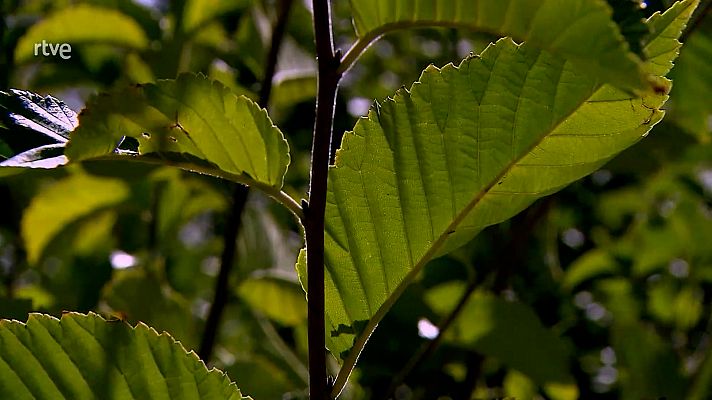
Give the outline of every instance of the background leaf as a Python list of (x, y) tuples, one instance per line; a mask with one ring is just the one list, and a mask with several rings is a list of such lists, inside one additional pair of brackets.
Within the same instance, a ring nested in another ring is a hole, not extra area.
[(241, 283), (237, 290), (240, 298), (252, 307), (279, 323), (285, 325), (296, 325), (305, 321), (307, 316), (306, 300), (304, 296), (304, 293), (297, 282), (278, 275), (264, 275), (258, 276), (252, 277)]
[(43, 250), (49, 243), (66, 225), (95, 211), (121, 203), (128, 197), (129, 191), (125, 184), (120, 181), (100, 178), (82, 174), (78, 174), (69, 177), (49, 187), (33, 200), (22, 219), (22, 233), (30, 263), (37, 262)]
[[(462, 312), (452, 326), (445, 334), (444, 340), (461, 344), (475, 349), (481, 354), (494, 357), (508, 366), (523, 373), (541, 385), (548, 383), (569, 384), (573, 383), (573, 378), (569, 372), (569, 360), (570, 354), (566, 344), (553, 332), (543, 325), (531, 308), (524, 304), (508, 301), (484, 292), (476, 292), (471, 295)], [(463, 285), (458, 283), (441, 285), (430, 290), (425, 300), (439, 313), (446, 314), (452, 310), (451, 301), (460, 297), (463, 291)]]
[(149, 44), (144, 32), (134, 20), (115, 10), (85, 4), (66, 8), (52, 14), (33, 26), (20, 40), (15, 49), (15, 61), (19, 63), (31, 60), (34, 56), (35, 44), (44, 42), (56, 44), (67, 43), (73, 46), (88, 43), (102, 43), (139, 49), (143, 49)]

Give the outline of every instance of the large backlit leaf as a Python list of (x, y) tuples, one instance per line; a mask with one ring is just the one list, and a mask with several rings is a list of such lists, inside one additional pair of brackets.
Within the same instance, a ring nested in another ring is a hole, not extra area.
[[(409, 91), (402, 90), (370, 111), (345, 137), (329, 175), (326, 220), (326, 282), (327, 334), (332, 352), (346, 361), (336, 386), (337, 391), (377, 323), (427, 262), (469, 241), (484, 228), (510, 218), (536, 200), (592, 172), (643, 137), (664, 116), (660, 108), (667, 97), (663, 92), (638, 99), (608, 85), (602, 86), (570, 62), (527, 45), (518, 45), (504, 38), (478, 56), (467, 58), (459, 66), (429, 67)], [(671, 12), (684, 11), (663, 30), (657, 15), (650, 23), (664, 33), (655, 37), (647, 46), (657, 46), (660, 41), (674, 43), (697, 2), (688, 0), (675, 6)], [(298, 267), (303, 277), (305, 272), (302, 253)], [(671, 61), (676, 52), (665, 53)], [(664, 65), (663, 59), (656, 59), (656, 65)]]
[(75, 174), (39, 192), (24, 213), (22, 220), (22, 234), (27, 252), (28, 260), (33, 263), (39, 259), (43, 251), (53, 238), (58, 234), (70, 223), (87, 216), (94, 212), (117, 204), (125, 200), (129, 194), (129, 190), (125, 183), (117, 180), (95, 177), (83, 174)]
[(123, 136), (133, 137), (139, 141), (139, 154), (156, 156), (189, 170), (205, 171), (212, 169), (214, 173), (240, 182), (275, 189), (282, 188), (283, 177), (289, 163), (288, 145), (279, 129), (273, 125), (266, 112), (245, 96), (237, 96), (219, 82), (212, 81), (203, 76), (184, 74), (176, 80), (163, 80), (154, 84), (136, 85), (121, 91), (94, 98), (80, 115), (80, 125), (72, 134), (66, 153), (70, 160), (82, 160), (111, 154)]
[[(148, 41), (144, 32), (137, 22), (123, 14), (111, 9), (87, 5), (79, 5), (74, 7), (65, 8), (44, 18), (30, 28), (26, 34), (20, 39), (15, 50), (15, 62), (25, 62), (35, 57), (35, 45), (45, 43), (56, 45), (67, 43), (72, 46), (88, 43), (103, 43), (139, 49), (147, 47)], [(40, 49), (37, 57), (43, 57)]]
[(604, 0), (438, 0), (350, 0), (359, 42), (369, 43), (381, 35), (397, 29), (431, 26), (459, 27), (512, 37), (571, 60), (578, 68), (616, 86), (631, 89), (644, 89), (647, 85), (640, 59), (631, 52), (617, 25), (612, 21), (612, 10)]
[(191, 399), (238, 400), (244, 398), (236, 386), (220, 371), (207, 369), (194, 353), (187, 353), (183, 346), (166, 333), (160, 334), (143, 324), (133, 327), (121, 321), (107, 321), (95, 314), (84, 315), (75, 313), (68, 313), (57, 319), (46, 315), (32, 314), (26, 323), (4, 320), (0, 321), (0, 398), (17, 400), (98, 399), (115, 400), (128, 399)]

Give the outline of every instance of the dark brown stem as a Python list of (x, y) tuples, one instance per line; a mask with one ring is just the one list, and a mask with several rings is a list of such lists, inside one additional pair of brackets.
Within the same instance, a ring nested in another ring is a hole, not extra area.
[(310, 400), (326, 400), (329, 392), (328, 388), (326, 370), (325, 333), (324, 264), (324, 224), (326, 201), (327, 177), (329, 165), (336, 95), (341, 75), (338, 71), (340, 55), (335, 55), (331, 24), (331, 6), (329, 0), (313, 0), (314, 27), (318, 67), (318, 88), (316, 106), (316, 117), (313, 136), (309, 198), (308, 206), (304, 211), (305, 217), (304, 222), (307, 254), (308, 298), (308, 331), (310, 396)]
[[(229, 297), (229, 279), (237, 255), (236, 242), (241, 225), (242, 215), (249, 193), (249, 188), (237, 184), (232, 195), (232, 206), (223, 235), (224, 245), (218, 277), (215, 284), (214, 298), (210, 308), (199, 350), (199, 356), (206, 364), (210, 360), (218, 333), (221, 319)], [(266, 108), (269, 102), (280, 47), (283, 40), (286, 26), (293, 0), (283, 0), (277, 20), (273, 29), (270, 48), (267, 58), (264, 80), (260, 91), (259, 104), (262, 108)]]

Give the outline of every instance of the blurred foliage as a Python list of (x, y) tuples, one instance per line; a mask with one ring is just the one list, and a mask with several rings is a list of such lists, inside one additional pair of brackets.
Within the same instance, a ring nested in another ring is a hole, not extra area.
[[(686, 44), (672, 72), (674, 82), (666, 118), (643, 140), (598, 171), (506, 222), (486, 230), (464, 247), (427, 265), (420, 279), (408, 289), (373, 334), (342, 398), (383, 398), (418, 349), (440, 341), (394, 389), (396, 399), (463, 398), (462, 392), (475, 397), (638, 399), (644, 398), (703, 399), (712, 397), (712, 66), (712, 21), (708, 1), (703, 1), (686, 35)], [(171, 332), (188, 350), (197, 348), (213, 291), (232, 186), (213, 178), (155, 166), (86, 162), (80, 166), (50, 171), (32, 170), (0, 178), (0, 317), (27, 320), (27, 312), (97, 311)], [(258, 97), (278, 0), (143, 0), (4, 0), (0, 5), (0, 90), (20, 88), (57, 97), (78, 113), (92, 93), (199, 71), (241, 94)], [(212, 364), (224, 369), (243, 391), (257, 400), (306, 398), (306, 301), (295, 280), (294, 257), (301, 245), (301, 228), (288, 213), (258, 193), (251, 193), (237, 242), (238, 255), (230, 281), (232, 289)], [(454, 28), (393, 32), (374, 44), (345, 76), (337, 103), (335, 133), (340, 136), (374, 102), (413, 82), (429, 64), (441, 66), (480, 51), (495, 38)], [(298, 198), (306, 190), (316, 81), (311, 14), (304, 1), (294, 1), (274, 83), (269, 113), (288, 139), (293, 159), (283, 189)], [(637, 1), (609, 1), (633, 50), (643, 34), (635, 15), (648, 16), (669, 6), (671, 1), (648, 1), (642, 10), (629, 7)], [(336, 44), (343, 49), (355, 40), (348, 1), (335, 1)], [(72, 58), (34, 57), (32, 45), (38, 40), (72, 42)], [(436, 339), (438, 323), (445, 320), (469, 287), (477, 287), (443, 336)], [(57, 24), (69, 14), (78, 18), (70, 24)], [(14, 153), (0, 145), (0, 158)], [(123, 34), (106, 26), (124, 24)], [(526, 223), (537, 209), (536, 222)]]

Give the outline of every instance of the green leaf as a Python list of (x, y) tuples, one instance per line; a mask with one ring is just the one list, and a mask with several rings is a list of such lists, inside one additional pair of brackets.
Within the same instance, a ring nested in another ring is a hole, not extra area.
[(75, 174), (58, 182), (37, 194), (23, 214), (21, 226), (23, 238), (29, 262), (34, 264), (40, 257), (44, 249), (52, 240), (69, 223), (89, 215), (93, 212), (118, 204), (125, 200), (129, 194), (129, 190), (125, 183), (117, 180), (95, 177), (83, 174)]
[(614, 347), (619, 361), (617, 367), (620, 372), (621, 400), (634, 400), (648, 398), (662, 398), (679, 399), (684, 398), (684, 393), (686, 389), (686, 381), (682, 375), (680, 361), (670, 343), (661, 337), (652, 329), (640, 323), (635, 324), (622, 324), (614, 327), (612, 332)]
[(160, 334), (142, 323), (134, 327), (120, 321), (107, 321), (95, 314), (66, 313), (59, 319), (40, 314), (31, 314), (26, 324), (7, 320), (0, 321), (0, 397), (19, 400), (26, 399), (50, 400), (65, 399), (198, 399), (233, 400), (245, 398), (224, 373), (214, 369), (208, 370), (193, 352), (189, 353), (167, 333)]
[(618, 265), (615, 259), (606, 250), (600, 249), (593, 249), (572, 262), (565, 272), (562, 284), (563, 287), (569, 290), (572, 290), (582, 283), (597, 276), (606, 274), (615, 273), (618, 269)]
[[(571, 63), (525, 44), (520, 46), (504, 38), (478, 56), (467, 58), (457, 67), (449, 65), (441, 69), (429, 67), (410, 90), (403, 90), (376, 107), (345, 136), (333, 167), (329, 171), (325, 237), (327, 328), (330, 350), (345, 361), (335, 388), (339, 390), (373, 329), (427, 262), (468, 242), (483, 228), (507, 220), (537, 199), (554, 192), (599, 168), (622, 150), (638, 141), (664, 116), (660, 108), (668, 96), (660, 93), (638, 98), (607, 85), (602, 86)], [(672, 21), (681, 28), (697, 2), (686, 0), (687, 13)], [(676, 42), (675, 36), (661, 36), (648, 45), (656, 45), (658, 40)], [(303, 254), (297, 268), (304, 277)]]
[[(66, 153), (70, 160), (82, 160), (111, 154), (123, 136), (133, 137), (139, 141), (138, 154), (160, 157), (168, 165), (174, 164), (188, 170), (207, 172), (275, 192), (282, 187), (284, 175), (290, 160), (288, 146), (280, 130), (273, 125), (266, 112), (245, 96), (237, 96), (219, 82), (210, 80), (202, 75), (183, 74), (176, 80), (163, 80), (154, 84), (136, 85), (114, 93), (93, 98), (79, 116), (80, 126), (72, 133)], [(123, 156), (127, 161), (132, 156)]]
[(626, 89), (644, 89), (648, 87), (640, 59), (628, 50), (628, 46), (612, 18), (612, 11), (605, 0), (459, 0), (452, 1), (440, 0), (397, 0), (391, 1), (369, 0), (350, 0), (359, 44), (364, 47), (385, 33), (399, 29), (433, 26), (443, 26), (464, 28), (512, 37), (571, 60), (577, 67), (601, 80)]
[[(471, 348), (482, 354), (496, 358), (507, 366), (523, 373), (541, 385), (548, 383), (557, 383), (561, 384), (572, 383), (573, 379), (569, 372), (569, 352), (564, 342), (549, 329), (544, 326), (531, 308), (524, 304), (505, 300), (484, 292), (475, 292), (471, 296), (461, 313), (450, 328), (444, 334), (444, 340)], [(445, 314), (452, 310), (448, 307), (440, 307), (448, 301), (443, 301), (442, 297), (457, 298), (462, 291), (462, 285), (457, 283), (441, 285), (428, 291), (426, 299), (436, 311)]]
[(78, 6), (64, 8), (44, 18), (30, 28), (27, 32), (19, 41), (15, 50), (15, 61), (19, 63), (28, 61), (35, 57), (35, 44), (44, 42), (55, 44), (67, 43), (73, 46), (88, 43), (102, 43), (138, 49), (143, 49), (149, 44), (144, 32), (137, 22), (118, 11), (89, 5), (76, 5)]
[(661, 76), (665, 75), (670, 71), (682, 45), (678, 40), (682, 31), (699, 3), (699, 0), (687, 0), (675, 2), (664, 14), (657, 12), (650, 17), (647, 23), (650, 30), (650, 34), (645, 41), (644, 51), (648, 56), (648, 70), (653, 74)]
[(250, 4), (250, 0), (186, 0), (183, 15), (183, 28), (185, 32), (191, 32), (209, 22), (220, 15), (237, 11), (244, 9)]

